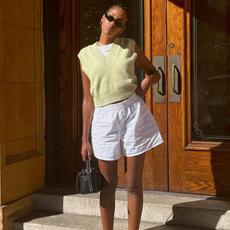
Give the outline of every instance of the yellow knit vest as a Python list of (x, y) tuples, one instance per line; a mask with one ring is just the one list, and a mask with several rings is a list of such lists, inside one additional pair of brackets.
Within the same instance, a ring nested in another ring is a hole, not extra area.
[(88, 46), (82, 49), (78, 55), (82, 67), (82, 71), (86, 74), (90, 81), (90, 92), (93, 98), (95, 107), (99, 107), (104, 106), (117, 101), (123, 100), (130, 97), (134, 94), (136, 87), (137, 78), (135, 74), (135, 67), (134, 63), (136, 59), (137, 55), (135, 52), (135, 43), (132, 39), (124, 38), (120, 39), (116, 38), (110, 50), (108, 57), (105, 57), (98, 48), (96, 43)]

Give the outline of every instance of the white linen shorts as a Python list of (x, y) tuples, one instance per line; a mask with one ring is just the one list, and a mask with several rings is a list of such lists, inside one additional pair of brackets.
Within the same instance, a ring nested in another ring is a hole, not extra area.
[(111, 161), (119, 159), (123, 155), (127, 157), (137, 156), (158, 145), (164, 142), (162, 138), (156, 123), (152, 115), (142, 99), (135, 94), (133, 96), (121, 102), (95, 108), (93, 116), (91, 132), (93, 153), (95, 157), (102, 160)]

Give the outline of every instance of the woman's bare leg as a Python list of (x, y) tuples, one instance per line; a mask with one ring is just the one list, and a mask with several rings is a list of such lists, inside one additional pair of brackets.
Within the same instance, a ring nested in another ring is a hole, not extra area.
[(115, 161), (106, 161), (98, 160), (99, 167), (102, 175), (102, 180), (100, 198), (100, 204), (101, 216), (103, 228), (103, 230), (113, 230), (114, 217), (115, 203), (115, 193), (117, 185), (118, 178), (117, 173), (117, 160)]
[(132, 157), (126, 157), (125, 160), (126, 172), (125, 176), (126, 182), (126, 186), (128, 197), (128, 216), (129, 230), (138, 230), (139, 228), (141, 218), (143, 203), (142, 177), (144, 162), (145, 154), (140, 154), (140, 155)]

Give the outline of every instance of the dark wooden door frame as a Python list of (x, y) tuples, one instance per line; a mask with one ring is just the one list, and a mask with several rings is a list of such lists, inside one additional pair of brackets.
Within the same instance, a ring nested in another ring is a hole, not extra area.
[(45, 186), (54, 186), (55, 184), (58, 173), (60, 148), (59, 146), (60, 140), (60, 82), (59, 75), (60, 77), (59, 64), (59, 19), (58, 15), (59, 11), (59, 1), (53, 0), (47, 1), (43, 0), (43, 21), (44, 43), (44, 61), (45, 59), (44, 67), (45, 65), (44, 73), (45, 95), (45, 152), (46, 156), (45, 175)]

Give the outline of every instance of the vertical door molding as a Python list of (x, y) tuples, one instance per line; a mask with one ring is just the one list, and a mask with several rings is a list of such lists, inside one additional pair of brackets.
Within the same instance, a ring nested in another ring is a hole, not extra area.
[[(167, 134), (167, 87), (165, 94), (165, 103), (154, 103), (154, 85), (151, 91), (147, 97), (147, 104), (152, 110), (152, 112), (164, 140), (164, 143), (158, 146), (151, 151), (151, 157), (149, 156), (152, 162), (153, 180), (153, 190), (168, 191), (168, 171)], [(148, 27), (145, 28), (146, 39), (145, 41), (147, 45), (145, 50), (149, 49), (147, 54), (150, 58), (153, 63), (154, 57), (161, 56), (166, 57), (166, 8), (166, 1), (156, 0), (146, 1), (145, 12), (147, 11), (146, 16), (146, 22), (145, 22)], [(165, 84), (167, 84), (167, 80), (166, 78)], [(152, 52), (149, 54), (150, 50)], [(147, 21), (150, 20), (150, 22)]]
[(185, 61), (186, 59), (185, 68), (186, 77), (185, 80), (185, 85), (186, 89), (185, 94), (186, 108), (185, 113), (185, 125), (186, 123), (185, 129), (188, 130), (184, 133), (186, 133), (185, 142), (185, 146), (187, 146), (189, 142), (190, 143), (192, 138), (191, 136), (192, 132), (191, 127), (191, 99), (192, 95), (191, 88), (191, 31), (190, 19), (191, 11), (191, 0), (186, 0), (185, 3), (185, 21), (186, 19), (185, 26), (185, 34), (186, 32), (185, 39), (185, 50), (186, 48), (185, 55)]
[[(184, 114), (185, 108), (185, 72), (185, 39), (185, 24), (184, 1), (182, 0), (167, 0), (167, 46), (168, 62), (169, 60), (169, 56), (174, 55), (180, 55), (181, 57), (181, 101), (180, 103), (168, 102), (168, 134), (169, 138), (168, 140), (169, 160), (169, 190), (175, 192), (185, 192), (184, 167), (184, 155), (183, 151), (185, 144), (185, 118)], [(170, 84), (168, 84), (168, 92), (170, 92)]]
[[(152, 60), (152, 47), (151, 43), (152, 33), (151, 26), (152, 28), (152, 22), (151, 17), (152, 19), (151, 5), (152, 5), (150, 0), (145, 0), (144, 3), (144, 13), (145, 11), (144, 18), (144, 23), (145, 41), (145, 54), (149, 60)], [(149, 90), (145, 97), (146, 104), (151, 111), (152, 111), (152, 89), (153, 91), (152, 87), (151, 90)]]

